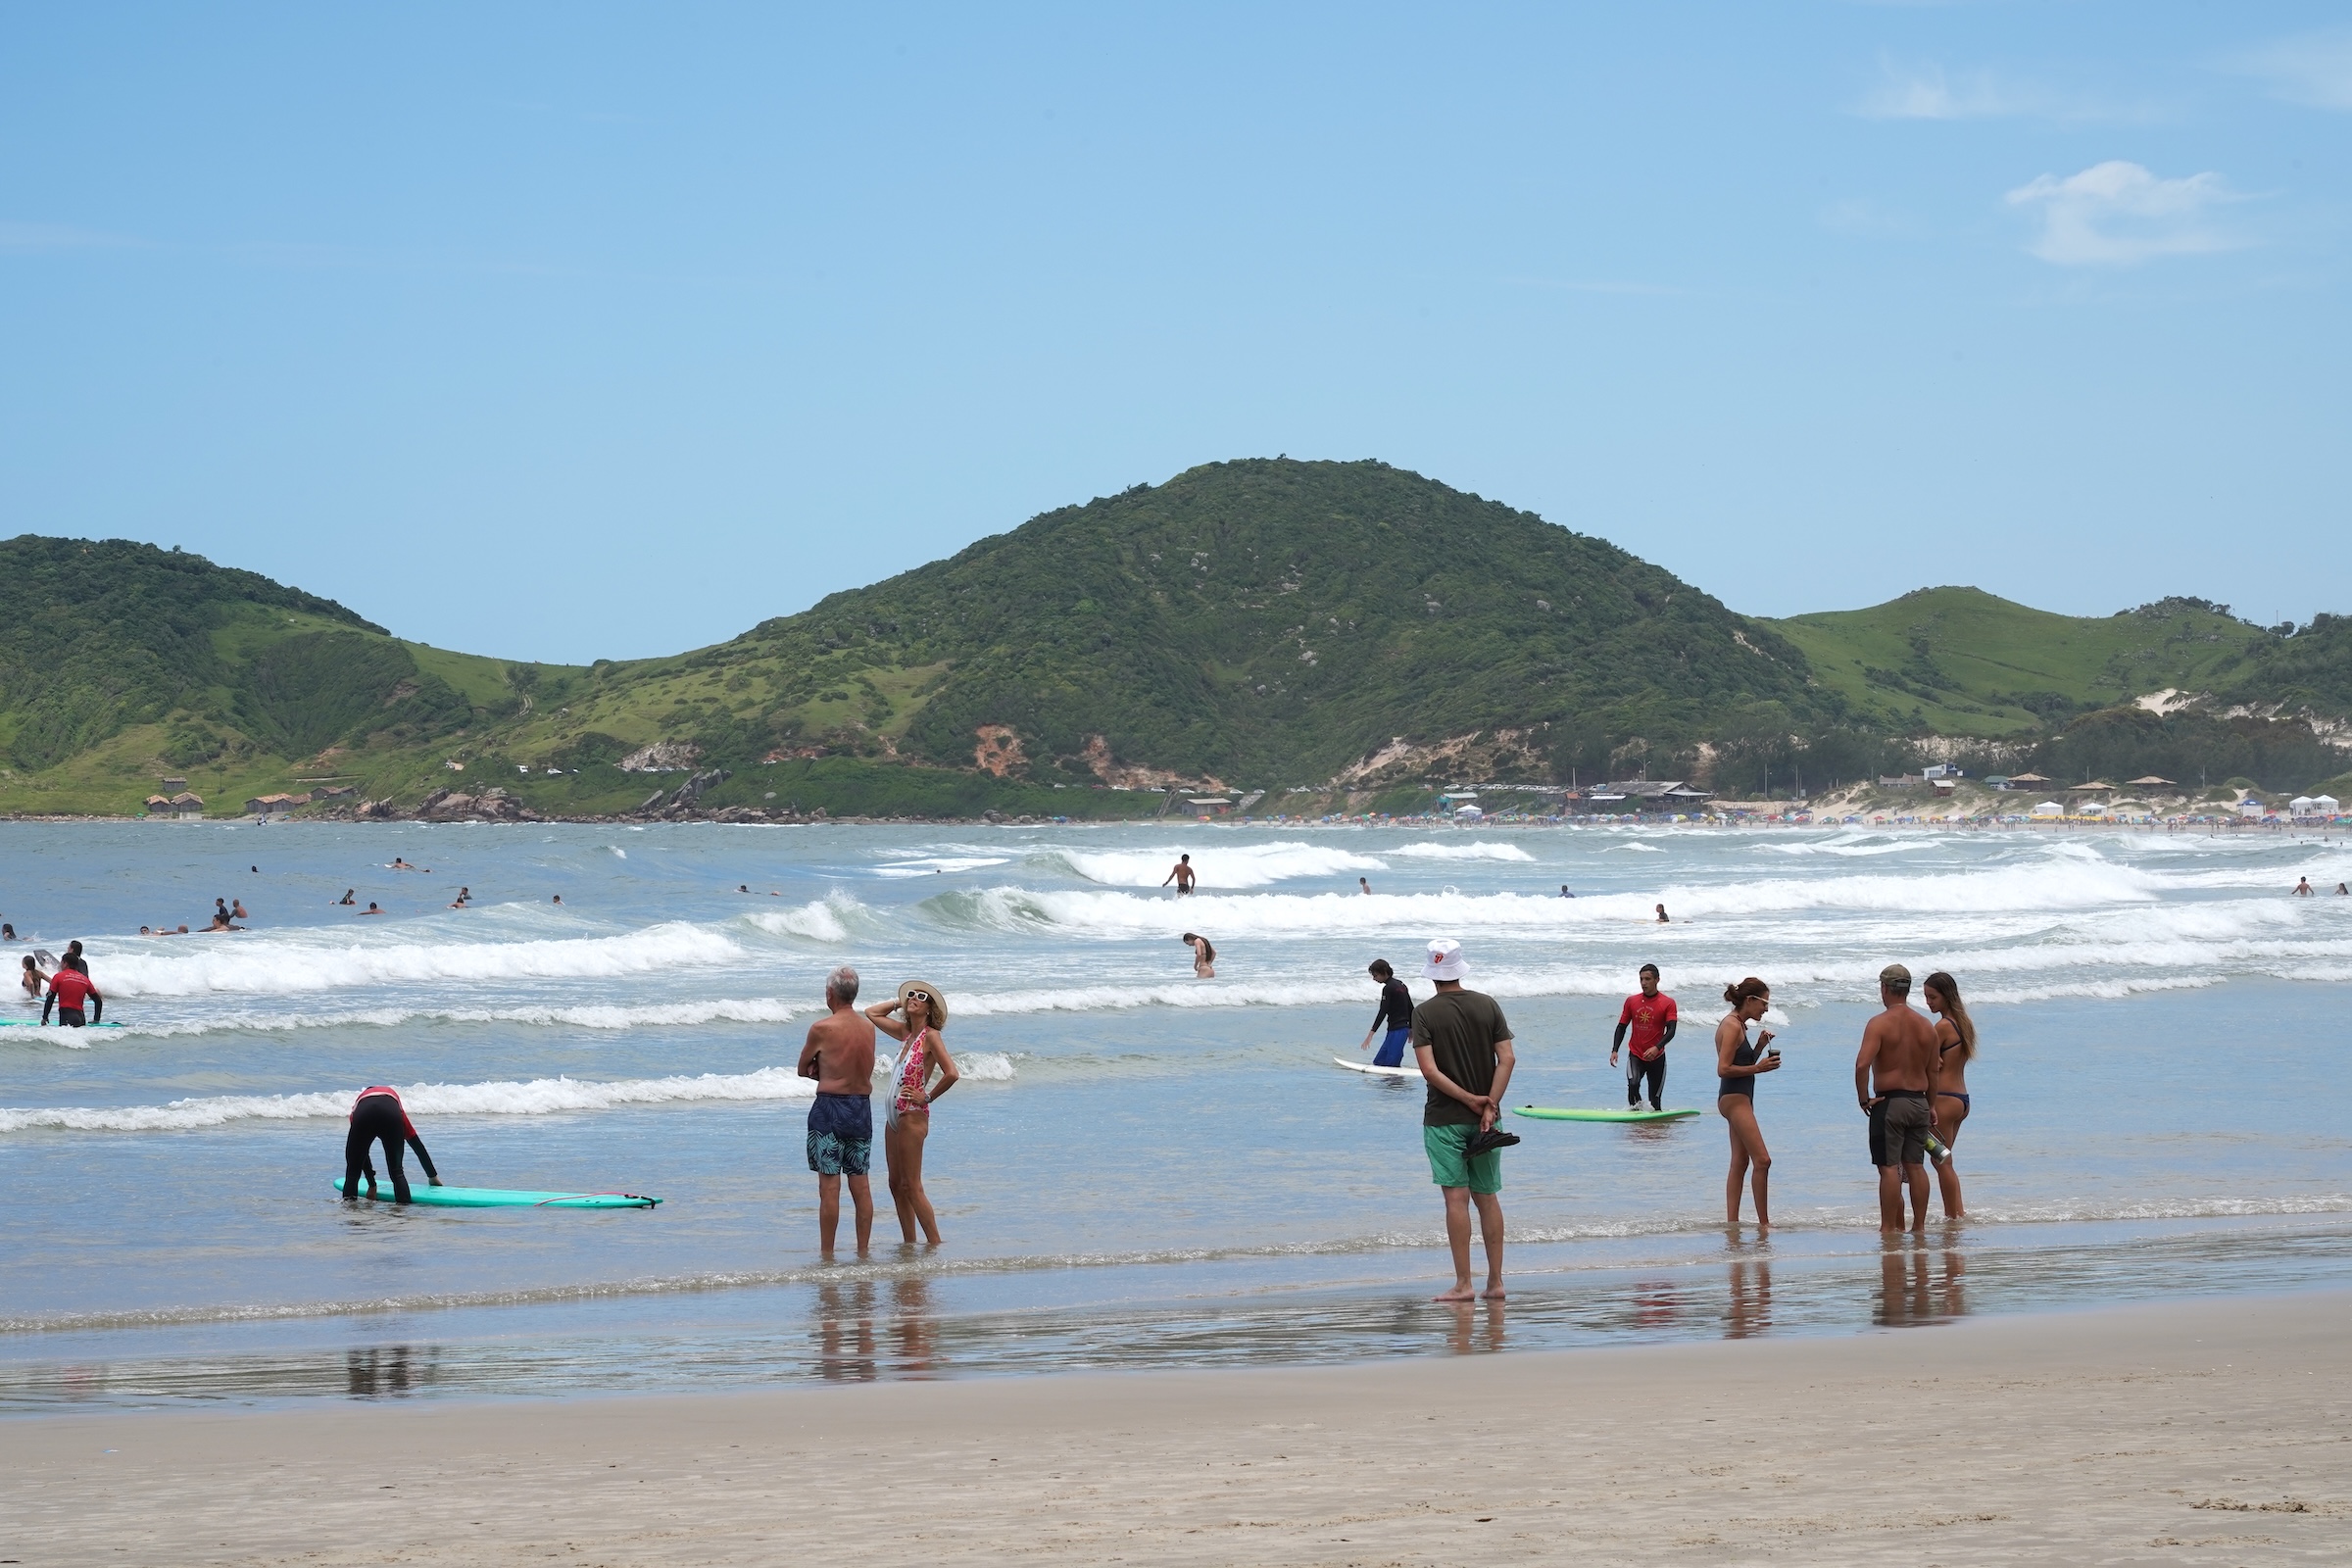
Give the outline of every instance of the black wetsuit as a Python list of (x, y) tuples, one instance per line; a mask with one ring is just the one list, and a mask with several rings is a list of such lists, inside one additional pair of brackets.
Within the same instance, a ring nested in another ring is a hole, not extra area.
[(383, 1146), (387, 1171), (397, 1202), (411, 1202), (412, 1195), (404, 1164), (404, 1145), (414, 1148), (429, 1179), (438, 1180), (434, 1162), (396, 1096), (385, 1094), (363, 1095), (352, 1111), (346, 1146), (345, 1197), (360, 1197), (364, 1175), (372, 1187), (374, 1172), (369, 1157), (371, 1144), (380, 1141)]

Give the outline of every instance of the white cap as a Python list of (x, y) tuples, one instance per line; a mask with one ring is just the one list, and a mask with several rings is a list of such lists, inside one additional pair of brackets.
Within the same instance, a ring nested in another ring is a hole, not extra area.
[(1467, 970), (1467, 959), (1463, 956), (1459, 942), (1448, 939), (1440, 939), (1430, 942), (1421, 977), (1436, 980), (1459, 980)]

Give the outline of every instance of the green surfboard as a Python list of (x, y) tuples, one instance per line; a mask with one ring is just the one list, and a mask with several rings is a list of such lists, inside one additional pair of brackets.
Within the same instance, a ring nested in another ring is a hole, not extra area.
[(1513, 1114), (1538, 1119), (1607, 1123), (1647, 1123), (1676, 1120), (1701, 1114), (1695, 1109), (1645, 1110), (1540, 1107), (1530, 1105), (1512, 1108)]
[[(418, 1180), (411, 1184), (412, 1203), (416, 1206), (596, 1208), (652, 1208), (662, 1200), (657, 1198), (621, 1193), (572, 1193), (481, 1189), (430, 1185)], [(378, 1181), (375, 1200), (388, 1204), (395, 1202), (389, 1181)], [(331, 1185), (339, 1195), (343, 1192), (343, 1180), (337, 1177)], [(363, 1178), (360, 1196), (368, 1196)]]
[[(43, 1027), (38, 1019), (0, 1019), (0, 1027)], [(123, 1027), (121, 1023), (102, 1021), (85, 1024), (79, 1027), (112, 1029)], [(52, 1024), (48, 1026), (61, 1028), (70, 1026)]]

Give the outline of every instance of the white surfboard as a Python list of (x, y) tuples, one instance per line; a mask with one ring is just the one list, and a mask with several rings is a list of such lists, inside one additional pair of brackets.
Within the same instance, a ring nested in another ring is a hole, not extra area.
[(1335, 1057), (1334, 1061), (1345, 1068), (1370, 1075), (1402, 1078), (1418, 1078), (1422, 1076), (1417, 1066), (1381, 1066)]

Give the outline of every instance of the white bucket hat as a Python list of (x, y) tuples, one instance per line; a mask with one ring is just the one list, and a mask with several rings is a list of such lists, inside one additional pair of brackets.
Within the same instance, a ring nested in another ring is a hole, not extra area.
[(1430, 942), (1421, 977), (1436, 980), (1459, 980), (1466, 973), (1468, 965), (1458, 942), (1450, 939), (1440, 939)]

